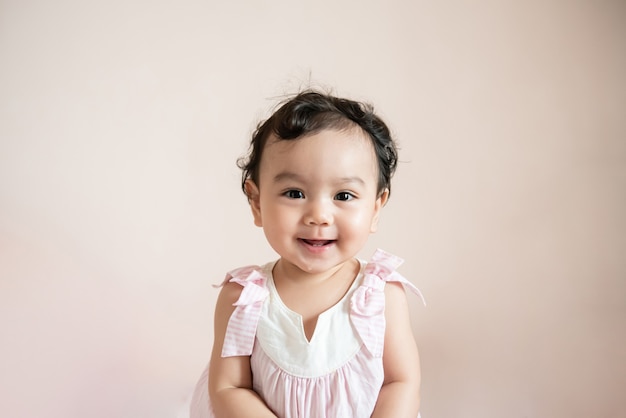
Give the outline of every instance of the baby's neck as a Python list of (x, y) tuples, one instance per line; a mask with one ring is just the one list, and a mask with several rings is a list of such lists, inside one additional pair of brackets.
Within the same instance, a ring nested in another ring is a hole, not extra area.
[(356, 275), (360, 269), (360, 263), (355, 259), (350, 259), (327, 270), (320, 272), (310, 272), (302, 269), (296, 265), (289, 262), (282, 258), (280, 258), (274, 267), (272, 272), (275, 282), (290, 283), (295, 284), (299, 286), (304, 285), (313, 287), (322, 285), (327, 282), (341, 282), (341, 278), (347, 276), (352, 280)]

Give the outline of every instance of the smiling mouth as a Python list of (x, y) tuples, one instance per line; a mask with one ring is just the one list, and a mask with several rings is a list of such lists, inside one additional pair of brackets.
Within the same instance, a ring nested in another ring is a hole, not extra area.
[(329, 245), (335, 242), (335, 240), (317, 240), (305, 239), (301, 239), (299, 240), (310, 246), (317, 247), (323, 247), (327, 245)]

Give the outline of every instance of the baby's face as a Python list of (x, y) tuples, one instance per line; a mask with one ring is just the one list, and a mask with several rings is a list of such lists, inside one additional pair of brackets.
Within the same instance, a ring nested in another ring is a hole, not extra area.
[(259, 173), (259, 185), (249, 182), (247, 185), (256, 226), (262, 226), (269, 243), (285, 262), (306, 273), (321, 273), (352, 259), (364, 246), (370, 233), (376, 230), (379, 212), (387, 197), (387, 193), (377, 197), (378, 169), (375, 152), (370, 140), (359, 128), (344, 131), (325, 130), (315, 134), (293, 140), (278, 140), (270, 137), (263, 152)]

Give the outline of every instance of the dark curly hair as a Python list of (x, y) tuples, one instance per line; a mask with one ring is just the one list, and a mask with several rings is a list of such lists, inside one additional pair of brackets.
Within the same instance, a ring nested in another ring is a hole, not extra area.
[(378, 184), (377, 191), (379, 196), (386, 190), (391, 190), (391, 178), (396, 168), (398, 156), (396, 145), (386, 124), (375, 114), (372, 105), (334, 96), (313, 90), (306, 90), (283, 102), (277, 110), (266, 120), (258, 125), (252, 137), (248, 154), (238, 160), (237, 164), (242, 171), (242, 189), (246, 194), (245, 183), (249, 178), (258, 185), (259, 168), (263, 151), (268, 139), (273, 135), (281, 140), (292, 140), (316, 133), (325, 129), (342, 130), (357, 126), (363, 130), (371, 140), (376, 154), (378, 165)]

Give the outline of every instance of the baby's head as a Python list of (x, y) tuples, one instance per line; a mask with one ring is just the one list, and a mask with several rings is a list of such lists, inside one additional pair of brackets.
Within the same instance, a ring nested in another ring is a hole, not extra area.
[(378, 181), (377, 190), (379, 196), (391, 190), (391, 180), (397, 164), (397, 149), (394, 141), (387, 126), (373, 111), (373, 107), (367, 104), (311, 90), (307, 90), (298, 94), (286, 101), (266, 120), (259, 125), (253, 135), (248, 155), (238, 161), (238, 165), (242, 170), (242, 189), (247, 196), (245, 183), (249, 180), (259, 185), (259, 168), (263, 152), (271, 136), (280, 141), (295, 140), (327, 130), (343, 131), (353, 128), (361, 129), (365, 135), (370, 139), (375, 152), (378, 165)]

